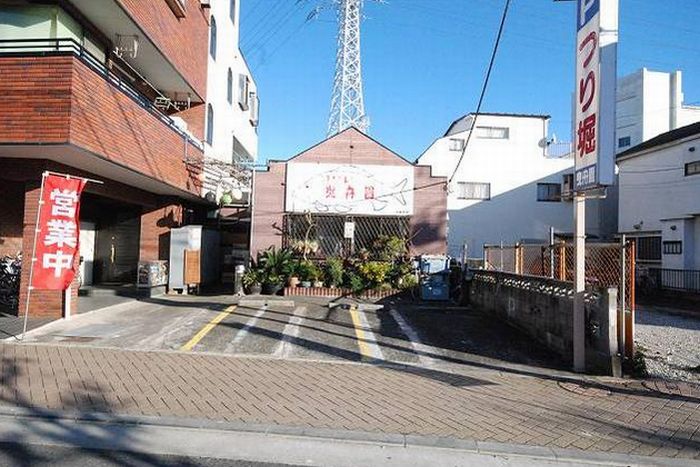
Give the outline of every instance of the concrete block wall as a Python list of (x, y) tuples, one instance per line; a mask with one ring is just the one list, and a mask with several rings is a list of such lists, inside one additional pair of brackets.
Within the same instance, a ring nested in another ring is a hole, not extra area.
[[(469, 295), (470, 303), (485, 313), (492, 315), (521, 330), (569, 363), (573, 363), (573, 283), (558, 280), (491, 271), (479, 271), (475, 272), (469, 287)], [(600, 374), (612, 374), (617, 357), (616, 289), (593, 289), (586, 293), (586, 363), (587, 371)], [(613, 302), (613, 310), (609, 309)]]

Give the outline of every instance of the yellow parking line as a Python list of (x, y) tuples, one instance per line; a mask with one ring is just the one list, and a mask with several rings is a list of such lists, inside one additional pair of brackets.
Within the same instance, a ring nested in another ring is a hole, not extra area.
[(349, 310), (358, 341), (358, 345), (360, 350), (361, 355), (365, 358), (372, 358), (372, 354), (366, 341), (366, 336), (359, 317), (358, 310), (356, 305), (351, 305)]
[(226, 317), (235, 311), (236, 307), (235, 305), (231, 305), (223, 311), (218, 314), (185, 344), (181, 348), (180, 350), (185, 351), (189, 351), (203, 338), (220, 322)]

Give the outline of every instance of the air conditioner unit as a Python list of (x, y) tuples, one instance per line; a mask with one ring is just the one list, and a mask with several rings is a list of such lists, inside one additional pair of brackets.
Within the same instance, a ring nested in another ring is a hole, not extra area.
[(201, 6), (204, 8), (210, 8), (211, 6), (211, 1), (209, 0), (200, 0)]
[(562, 198), (567, 199), (573, 199), (574, 190), (573, 192), (574, 185), (574, 177), (573, 173), (563, 175)]

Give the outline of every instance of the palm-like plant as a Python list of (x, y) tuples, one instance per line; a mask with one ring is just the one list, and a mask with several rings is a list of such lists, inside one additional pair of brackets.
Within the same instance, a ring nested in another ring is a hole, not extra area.
[(290, 275), (294, 267), (292, 251), (285, 249), (277, 249), (273, 246), (261, 254), (258, 263), (264, 272), (266, 278), (266, 282), (280, 282)]

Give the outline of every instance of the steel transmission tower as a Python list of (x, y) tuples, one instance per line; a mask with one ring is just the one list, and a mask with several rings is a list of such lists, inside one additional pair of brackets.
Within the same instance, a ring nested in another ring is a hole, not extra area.
[(362, 8), (364, 0), (334, 0), (337, 5), (338, 13), (338, 26), (337, 51), (335, 73), (328, 129), (328, 135), (331, 136), (351, 126), (355, 127), (366, 133), (369, 126), (368, 118), (365, 114), (364, 107), (360, 51), (360, 24), (362, 16)]

